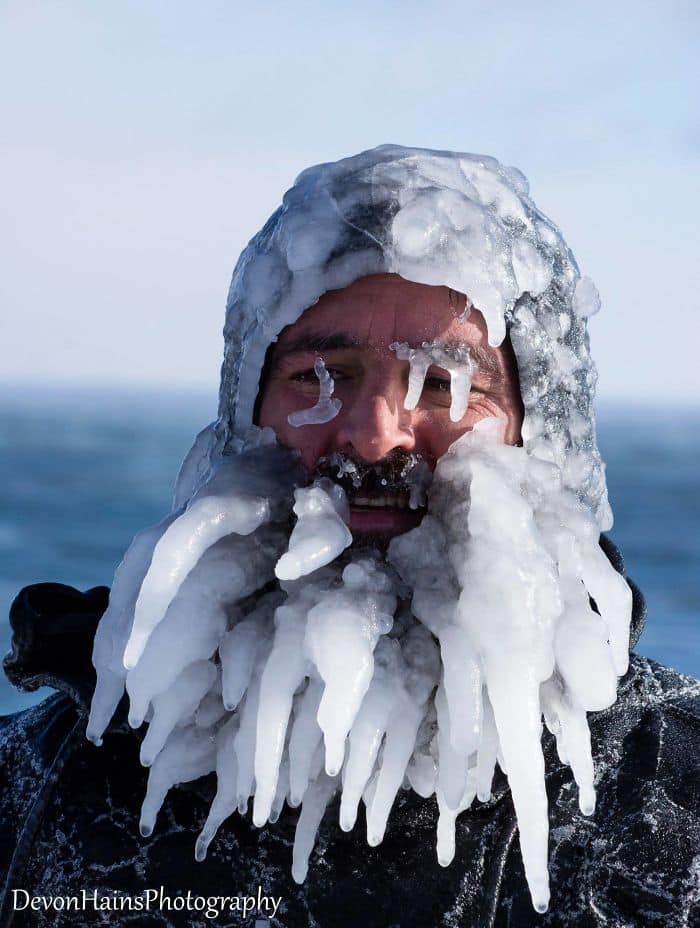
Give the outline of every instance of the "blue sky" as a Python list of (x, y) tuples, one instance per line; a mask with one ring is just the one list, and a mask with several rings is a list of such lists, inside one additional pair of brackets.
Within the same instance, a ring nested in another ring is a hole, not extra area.
[(692, 3), (450, 3), (298, 2), (62, 2), (7, 0), (0, 7), (1, 170), (6, 186), (0, 232), (0, 378), (8, 380), (200, 386), (213, 390), (218, 380), (224, 301), (234, 260), (302, 168), (386, 142), (487, 153), (518, 167), (529, 177), (535, 202), (561, 227), (584, 272), (594, 278), (603, 298), (603, 311), (591, 321), (592, 346), (600, 369), (600, 398), (700, 403), (700, 364), (697, 359), (699, 270), (700, 160), (698, 7)]

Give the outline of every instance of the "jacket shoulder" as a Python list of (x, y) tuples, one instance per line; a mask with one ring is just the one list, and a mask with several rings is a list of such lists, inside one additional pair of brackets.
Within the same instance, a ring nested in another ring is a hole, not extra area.
[(700, 682), (650, 660), (633, 655), (629, 673), (621, 685), (618, 703), (606, 713), (597, 740), (605, 745), (596, 778), (598, 801), (594, 816), (584, 828), (585, 842), (583, 874), (586, 894), (607, 924), (642, 924), (650, 926), (671, 926), (693, 924), (700, 916), (700, 902), (697, 897), (697, 862), (700, 848)]
[(57, 781), (64, 756), (71, 741), (71, 735), (84, 723), (78, 709), (68, 697), (62, 694), (55, 694), (36, 706), (12, 715), (0, 716), (0, 872), (7, 875), (17, 857), (21, 853), (22, 837), (40, 816), (45, 799)]

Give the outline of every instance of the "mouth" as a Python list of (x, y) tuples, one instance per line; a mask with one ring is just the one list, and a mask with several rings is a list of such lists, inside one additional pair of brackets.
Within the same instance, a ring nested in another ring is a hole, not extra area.
[(425, 490), (430, 481), (430, 469), (420, 456), (411, 454), (397, 454), (374, 464), (369, 464), (355, 460), (346, 455), (335, 452), (319, 461), (316, 474), (328, 477), (341, 486), (346, 494), (350, 509), (348, 525), (353, 535), (371, 535), (389, 537), (406, 532), (418, 525), (425, 511)]
[(373, 534), (385, 536), (392, 536), (406, 532), (418, 525), (425, 511), (425, 507), (411, 507), (410, 491), (404, 490), (399, 492), (370, 493), (361, 491), (355, 494), (347, 494), (350, 507), (349, 529), (354, 534)]
[(351, 503), (348, 527), (353, 535), (369, 535), (394, 536), (409, 531), (420, 523), (424, 513), (423, 509), (394, 508), (378, 505), (374, 502), (370, 505), (362, 506)]

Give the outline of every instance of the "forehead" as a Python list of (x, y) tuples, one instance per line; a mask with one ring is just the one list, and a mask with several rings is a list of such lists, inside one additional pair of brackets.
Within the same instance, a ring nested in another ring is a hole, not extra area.
[(330, 348), (348, 345), (377, 349), (387, 349), (392, 342), (405, 342), (412, 346), (436, 340), (475, 347), (488, 345), (486, 327), (481, 313), (472, 311), (467, 318), (463, 314), (466, 300), (464, 296), (441, 286), (429, 286), (408, 281), (394, 274), (382, 274), (359, 279), (344, 289), (327, 292), (294, 323), (283, 330), (278, 340), (280, 350), (302, 350), (306, 347)]

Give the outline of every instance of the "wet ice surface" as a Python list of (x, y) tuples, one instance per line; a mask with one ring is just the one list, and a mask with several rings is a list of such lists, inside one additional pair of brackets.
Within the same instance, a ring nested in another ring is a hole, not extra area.
[[(281, 448), (252, 434), (228, 462), (214, 468), (186, 508), (136, 540), (119, 573), (113, 608), (105, 614), (95, 652), (98, 680), (88, 731), (97, 742), (124, 685), (129, 695), (131, 724), (148, 723), (140, 759), (151, 768), (142, 819), (144, 834), (152, 830), (162, 800), (171, 786), (216, 769), (220, 785), (209, 818), (195, 849), (201, 859), (222, 820), (251, 806), (257, 826), (276, 821), (283, 803), (302, 806), (293, 858), (294, 879), (304, 879), (316, 829), (329, 798), (340, 792), (340, 826), (353, 828), (360, 801), (367, 806), (367, 841), (374, 846), (382, 840), (395, 798), (405, 779), (424, 797), (435, 793), (440, 808), (436, 855), (445, 867), (453, 859), (455, 819), (477, 796), (487, 797), (497, 757), (508, 776), (518, 818), (525, 869), (535, 907), (542, 911), (548, 902), (547, 844), (548, 826), (541, 738), (543, 716), (578, 784), (581, 810), (591, 813), (595, 798), (586, 711), (613, 703), (617, 678), (626, 668), (631, 595), (599, 549), (596, 519), (565, 486), (557, 465), (501, 443), (503, 424), (494, 418), (461, 438), (439, 462), (428, 495), (428, 514), (418, 528), (393, 540), (387, 555), (348, 548), (344, 491), (326, 478), (292, 492)], [(138, 605), (144, 589), (162, 591), (149, 599), (145, 621)], [(277, 575), (281, 589), (249, 597)], [(291, 532), (285, 525), (293, 502), (296, 522)], [(153, 553), (164, 539), (167, 557)], [(601, 615), (592, 611), (588, 595), (594, 596)], [(128, 646), (139, 640), (137, 657)]]

